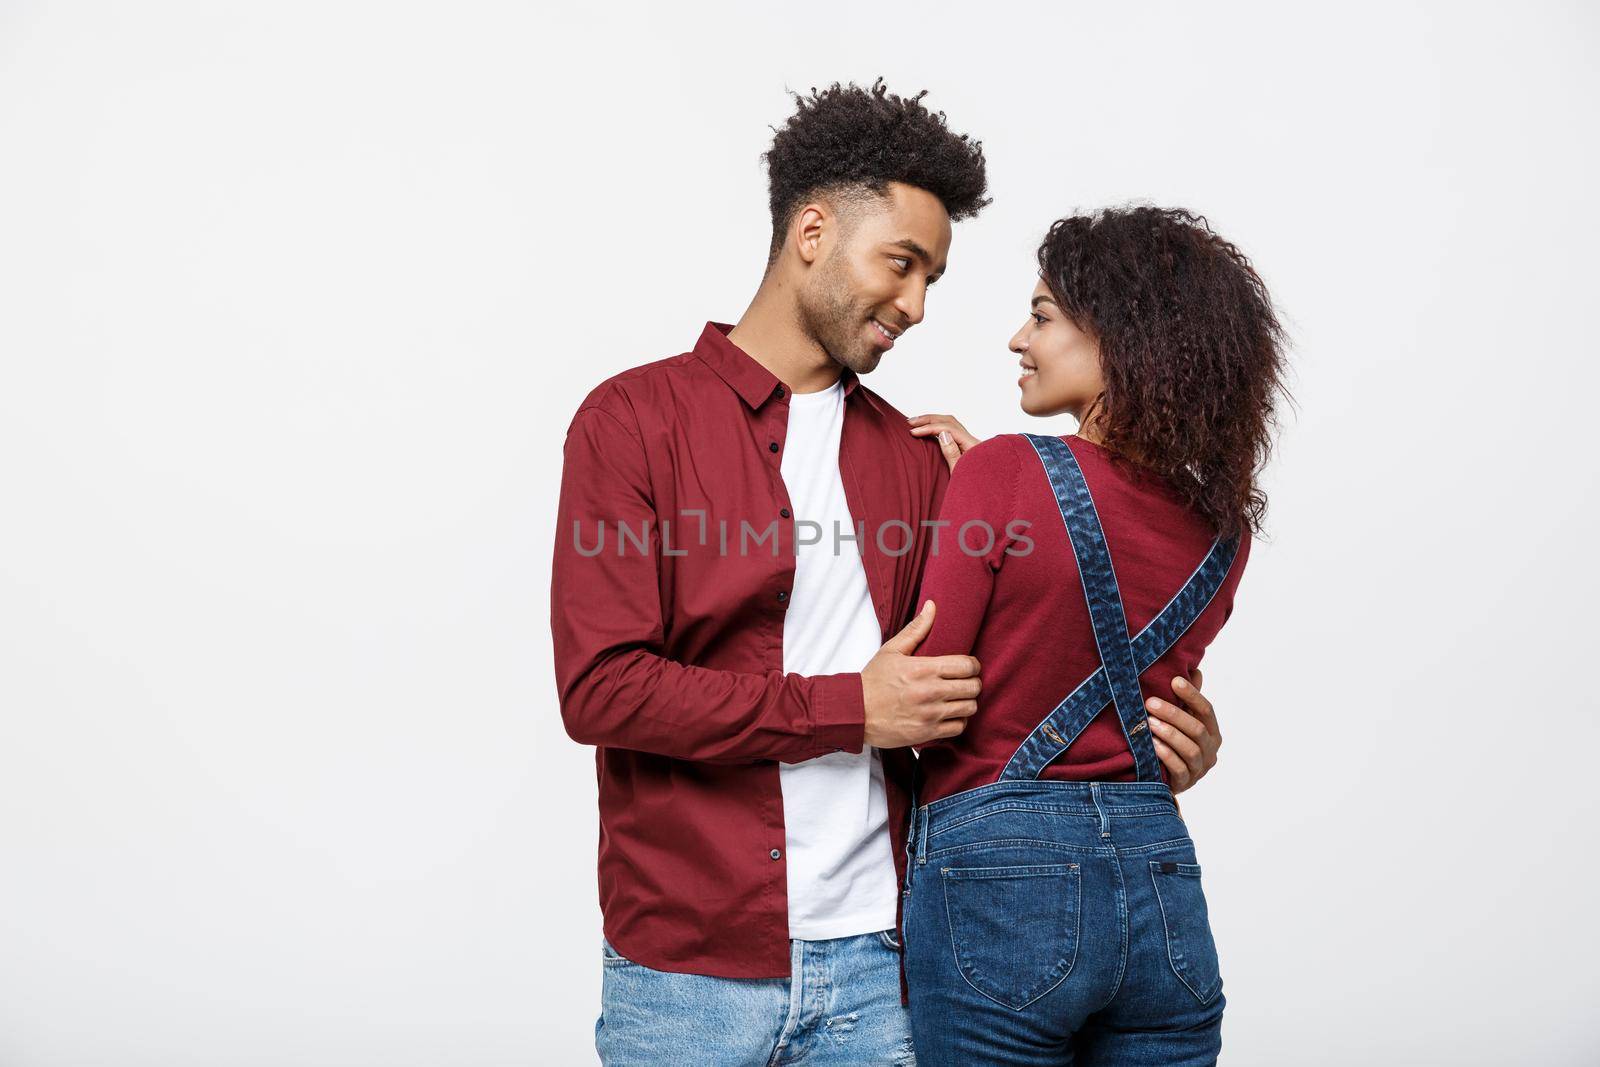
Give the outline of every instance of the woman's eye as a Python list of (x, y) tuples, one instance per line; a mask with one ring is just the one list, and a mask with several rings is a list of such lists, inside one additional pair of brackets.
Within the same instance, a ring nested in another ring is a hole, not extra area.
[(1048, 320), (1043, 316), (1035, 311), (1031, 316), (1037, 325), (1041, 326), (1045, 325)]

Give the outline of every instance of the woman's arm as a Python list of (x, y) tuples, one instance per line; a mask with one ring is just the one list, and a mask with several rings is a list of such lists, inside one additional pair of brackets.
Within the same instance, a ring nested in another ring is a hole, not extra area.
[(1015, 490), (1017, 478), (1016, 436), (1001, 436), (971, 447), (950, 475), (917, 602), (934, 601), (937, 610), (932, 630), (918, 649), (917, 655), (971, 654), (989, 606), (995, 578), (1014, 539), (1007, 530), (1015, 516)]

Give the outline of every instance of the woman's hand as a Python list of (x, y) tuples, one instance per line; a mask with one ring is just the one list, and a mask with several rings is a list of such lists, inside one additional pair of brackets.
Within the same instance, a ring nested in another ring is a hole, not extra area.
[(963, 454), (980, 442), (953, 416), (926, 414), (908, 418), (909, 430), (914, 436), (923, 437), (936, 434), (942, 452), (952, 471)]
[(1160, 760), (1166, 767), (1172, 792), (1177, 794), (1191, 787), (1216, 764), (1221, 735), (1213, 706), (1200, 692), (1201, 672), (1196, 668), (1192, 680), (1176, 677), (1171, 683), (1176, 697), (1187, 707), (1187, 711), (1153, 697), (1146, 702), (1155, 749)]

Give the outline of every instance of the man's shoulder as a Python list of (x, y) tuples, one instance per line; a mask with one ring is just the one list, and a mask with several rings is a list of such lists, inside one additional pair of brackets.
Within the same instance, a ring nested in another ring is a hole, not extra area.
[(620, 421), (636, 432), (639, 426), (638, 411), (658, 409), (663, 398), (684, 382), (692, 382), (706, 372), (705, 364), (691, 351), (622, 370), (593, 387), (578, 406), (574, 419), (595, 411)]
[(907, 454), (928, 462), (932, 465), (935, 460), (938, 466), (944, 466), (945, 462), (935, 440), (911, 435), (907, 416), (881, 396), (858, 379), (854, 393), (858, 400), (860, 412), (873, 424), (881, 429), (887, 439), (899, 445)]

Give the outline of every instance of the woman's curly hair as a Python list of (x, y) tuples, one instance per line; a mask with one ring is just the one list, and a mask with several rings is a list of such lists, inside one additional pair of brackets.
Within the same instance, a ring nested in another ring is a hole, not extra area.
[(1212, 231), (1205, 218), (1185, 210), (1138, 206), (1061, 219), (1053, 224), (1037, 250), (1041, 276), (1061, 310), (1098, 342), (1105, 388), (1092, 413), (1108, 450), (1163, 477), (1224, 536), (1261, 531), (1267, 500), (1256, 480), (1270, 453), (1278, 398), (1285, 395), (1284, 333), (1264, 284), (1242, 251)]
[(794, 93), (798, 109), (776, 133), (771, 148), (764, 154), (769, 174), (769, 201), (773, 230), (771, 257), (777, 256), (793, 213), (817, 192), (855, 187), (880, 194), (891, 181), (922, 188), (939, 198), (953, 222), (972, 216), (988, 204), (986, 166), (981, 143), (947, 129), (944, 112), (929, 112), (920, 102), (927, 90), (907, 99), (888, 92), (879, 77), (870, 89), (836, 83), (807, 97)]

